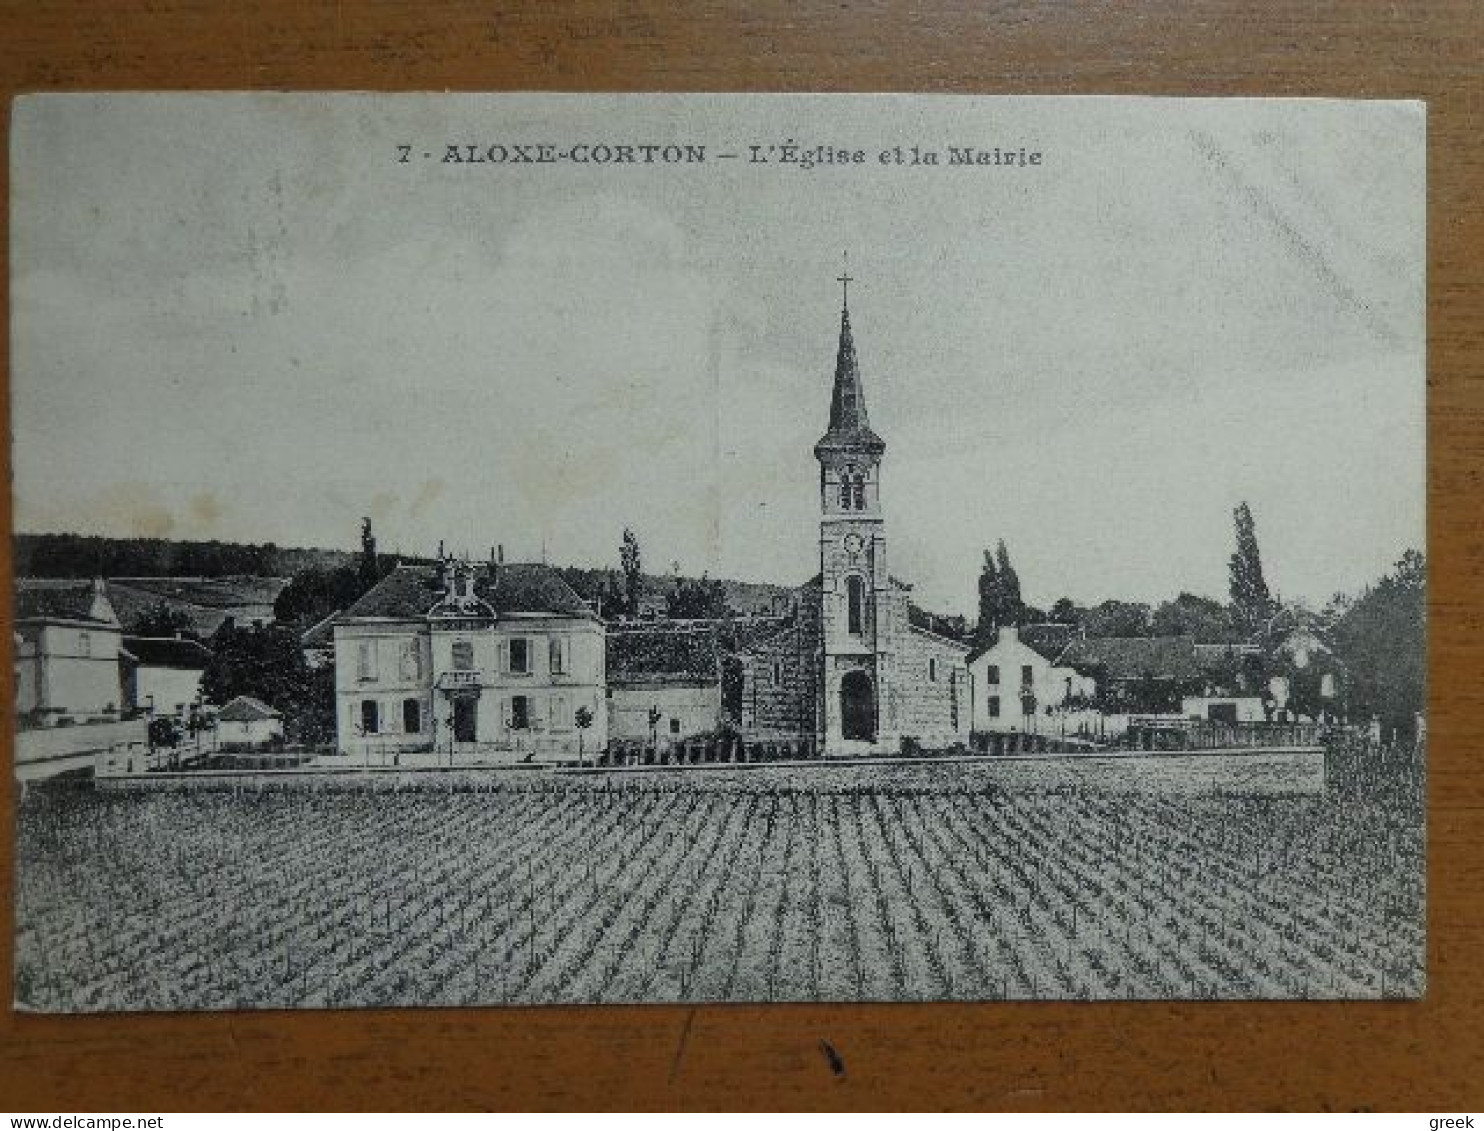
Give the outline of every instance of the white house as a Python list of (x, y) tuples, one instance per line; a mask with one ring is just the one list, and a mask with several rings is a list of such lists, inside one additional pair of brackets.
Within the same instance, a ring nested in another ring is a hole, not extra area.
[(1038, 732), (1044, 729), (1048, 709), (1056, 710), (1075, 697), (1090, 696), (1096, 691), (1093, 679), (1076, 668), (1056, 662), (1063, 649), (1054, 639), (1029, 634), (1024, 640), (1016, 626), (1000, 627), (993, 643), (973, 649), (967, 659), (972, 687), (972, 715), (974, 731), (1005, 731)]
[(211, 652), (196, 641), (181, 637), (151, 637), (125, 636), (124, 641), (124, 699), (128, 708), (152, 711), (156, 715), (185, 715), (200, 698), (202, 678), (211, 659)]
[(124, 701), (121, 668), (122, 629), (102, 581), (17, 579), (15, 585), (15, 643), (16, 715), (22, 726), (64, 725), (119, 717)]
[(400, 565), (333, 620), (338, 748), (341, 752), (386, 758), (422, 752), (483, 761), (566, 760), (602, 747), (607, 741), (604, 624), (554, 568), (541, 564), (472, 563), (441, 556), (437, 566)]
[(216, 740), (218, 749), (224, 750), (260, 748), (284, 736), (281, 713), (259, 700), (248, 696), (238, 696), (227, 703), (216, 716)]

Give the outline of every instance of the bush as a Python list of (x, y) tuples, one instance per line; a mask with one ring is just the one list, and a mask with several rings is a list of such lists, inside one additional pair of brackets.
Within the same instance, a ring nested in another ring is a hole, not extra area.
[(903, 735), (900, 741), (900, 747), (901, 755), (905, 757), (920, 757), (923, 752), (921, 741), (915, 736)]

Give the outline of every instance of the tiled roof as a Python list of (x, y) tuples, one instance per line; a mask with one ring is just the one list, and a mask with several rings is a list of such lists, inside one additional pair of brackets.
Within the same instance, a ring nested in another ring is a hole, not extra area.
[(708, 629), (619, 629), (609, 631), (606, 638), (608, 678), (610, 682), (634, 681), (639, 682), (714, 682), (720, 678), (716, 633)]
[(110, 588), (123, 587), (171, 601), (208, 608), (225, 610), (252, 605), (272, 605), (289, 582), (288, 578), (248, 576), (219, 577), (121, 577), (108, 579)]
[(272, 605), (288, 581), (284, 578), (228, 577), (224, 578), (115, 578), (107, 581), (109, 595), (125, 628), (135, 628), (162, 608), (189, 618), (191, 633), (203, 638), (212, 637), (230, 617), (272, 620)]
[(225, 705), (216, 716), (220, 721), (235, 722), (249, 722), (269, 720), (281, 717), (280, 713), (258, 699), (247, 696), (238, 696)]
[(1250, 644), (1195, 643), (1194, 648), (1195, 662), (1202, 671), (1222, 671), (1233, 659), (1240, 663), (1244, 656), (1260, 653), (1260, 649)]
[(306, 649), (327, 648), (333, 646), (333, 632), (334, 624), (341, 614), (338, 610), (327, 615), (310, 627), (301, 637), (301, 647)]
[(1162, 637), (1078, 638), (1071, 640), (1056, 661), (1060, 665), (1083, 669), (1094, 669), (1110, 680), (1152, 678), (1184, 680), (1201, 675), (1201, 668), (1197, 662), (1194, 637), (1187, 635)]
[[(537, 563), (501, 564), (496, 583), (492, 584), (485, 567), (480, 567), (474, 588), (477, 595), (491, 605), (497, 613), (538, 613), (591, 617), (591, 610), (553, 567)], [(443, 594), (435, 566), (402, 564), (392, 571), (336, 618), (336, 622), (364, 618), (389, 619), (421, 619)]]
[[(15, 582), (15, 617), (17, 621), (35, 619), (59, 619), (88, 621), (117, 629), (118, 623), (106, 599), (101, 610), (94, 608), (98, 595), (93, 581), (68, 579), (64, 580), (18, 578)], [(105, 616), (93, 615), (100, 611), (107, 611)]]
[[(908, 608), (908, 622), (910, 626), (954, 644), (963, 644), (962, 640), (954, 634), (950, 619), (931, 612), (909, 601)], [(967, 649), (967, 644), (962, 645)]]
[(204, 670), (212, 657), (212, 653), (197, 641), (173, 637), (151, 637), (125, 636), (123, 645), (130, 655), (144, 666), (198, 670)]
[[(1065, 663), (1060, 658), (1066, 650), (1073, 631), (1072, 626), (1036, 624), (1021, 626), (1017, 629), (1017, 639), (1052, 664)], [(999, 643), (997, 635), (986, 643), (977, 644), (966, 657), (966, 662), (972, 664), (995, 647)], [(1043, 630), (1067, 628), (1067, 633)]]
[(1078, 632), (1075, 625), (1053, 622), (1044, 622), (1019, 626), (1019, 638), (1030, 647), (1049, 660), (1054, 660)]

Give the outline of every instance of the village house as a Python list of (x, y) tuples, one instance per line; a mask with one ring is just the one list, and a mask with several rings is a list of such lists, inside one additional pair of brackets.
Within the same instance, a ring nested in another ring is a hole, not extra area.
[(486, 565), (442, 555), (434, 566), (400, 564), (333, 621), (338, 749), (343, 753), (396, 758), (403, 754), (434, 753), (449, 757), (499, 761), (572, 760), (607, 743), (604, 624), (555, 569), (543, 564), (504, 564), (493, 554)]
[(610, 741), (629, 741), (662, 746), (716, 733), (723, 723), (722, 659), (715, 627), (708, 623), (662, 626), (610, 627), (607, 634), (607, 683), (608, 733)]
[(222, 707), (215, 719), (217, 749), (226, 752), (259, 749), (282, 739), (284, 733), (281, 713), (258, 699), (246, 695), (235, 697)]
[(1272, 646), (1272, 654), (1279, 669), (1269, 678), (1269, 697), (1275, 714), (1282, 720), (1312, 719), (1334, 721), (1342, 711), (1341, 696), (1345, 671), (1317, 626), (1308, 620), (1302, 620), (1292, 628), (1277, 635)]
[(885, 443), (870, 427), (849, 317), (847, 289), (841, 323), (828, 427), (813, 450), (820, 469), (819, 574), (797, 591), (794, 623), (742, 648), (740, 720), (744, 738), (805, 743), (829, 756), (892, 755), (913, 744), (938, 747), (967, 742), (971, 724), (967, 645), (931, 630), (928, 617), (913, 614), (910, 585), (889, 573), (880, 486)]
[(1074, 700), (1090, 700), (1096, 689), (1090, 673), (1058, 660), (1069, 644), (1069, 632), (1031, 631), (1041, 626), (1000, 626), (993, 641), (971, 651), (966, 659), (973, 690), (973, 727), (974, 731), (1039, 733), (1044, 716)]
[(15, 710), (20, 726), (52, 726), (118, 718), (124, 703), (121, 663), (123, 629), (102, 581), (22, 579), (15, 581)]
[(173, 637), (124, 636), (123, 641), (123, 668), (124, 702), (127, 710), (142, 710), (158, 715), (186, 716), (193, 705), (200, 702), (202, 679), (211, 659), (211, 652), (197, 641), (177, 635)]

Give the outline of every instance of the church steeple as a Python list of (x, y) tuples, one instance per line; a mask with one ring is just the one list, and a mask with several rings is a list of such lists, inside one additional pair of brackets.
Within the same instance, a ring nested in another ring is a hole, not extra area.
[(852, 280), (847, 271), (839, 279), (844, 289), (842, 302), (841, 325), (828, 428), (814, 448), (816, 457), (822, 459), (831, 454), (852, 454), (878, 457), (885, 452), (885, 443), (870, 427), (848, 311), (848, 284)]

